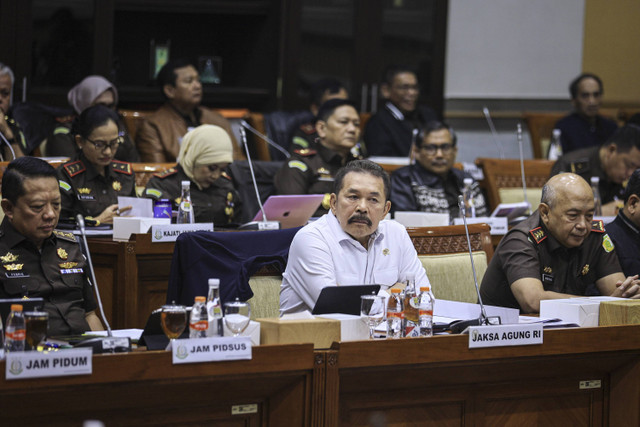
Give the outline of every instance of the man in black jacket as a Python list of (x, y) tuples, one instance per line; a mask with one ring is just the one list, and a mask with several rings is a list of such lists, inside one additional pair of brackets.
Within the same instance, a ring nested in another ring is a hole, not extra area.
[(628, 276), (633, 275), (640, 274), (640, 169), (637, 169), (633, 174), (629, 180), (625, 191), (624, 200), (624, 207), (620, 211), (614, 221), (605, 227), (616, 247), (616, 252), (624, 274)]

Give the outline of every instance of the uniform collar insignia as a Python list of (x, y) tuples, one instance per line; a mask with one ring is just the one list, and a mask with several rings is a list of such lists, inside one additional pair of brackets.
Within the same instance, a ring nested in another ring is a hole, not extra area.
[(11, 263), (17, 261), (18, 257), (18, 255), (15, 255), (10, 252), (3, 256), (0, 256), (0, 261), (2, 261), (2, 263)]
[(89, 188), (78, 188), (78, 190), (77, 190), (79, 194), (89, 194), (91, 193), (91, 189)]
[(535, 242), (539, 244), (541, 242), (546, 239), (547, 236), (546, 233), (542, 227), (538, 227), (529, 231), (529, 232), (535, 241)]
[(65, 249), (61, 248), (57, 248), (57, 254), (62, 260), (66, 260), (68, 258), (68, 254)]
[(331, 175), (330, 171), (327, 169), (323, 167), (322, 167), (317, 170), (317, 172), (318, 174), (323, 175)]
[(605, 232), (605, 229), (604, 224), (602, 220), (592, 220), (592, 231), (603, 233)]
[(2, 266), (8, 271), (17, 271), (22, 270), (24, 264), (17, 264), (13, 263), (15, 264), (6, 264)]
[(121, 191), (122, 188), (122, 184), (118, 181), (113, 181), (112, 186), (115, 191)]

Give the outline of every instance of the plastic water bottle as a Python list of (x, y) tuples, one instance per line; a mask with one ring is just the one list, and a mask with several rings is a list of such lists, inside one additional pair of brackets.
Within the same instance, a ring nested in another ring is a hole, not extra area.
[(406, 286), (404, 292), (404, 306), (405, 330), (403, 336), (411, 336), (415, 337), (419, 336), (418, 326), (419, 318), (419, 314), (418, 310), (419, 302), (415, 284), (415, 277), (412, 273), (407, 275)]
[[(473, 178), (464, 178), (463, 183), (464, 183), (463, 194), (465, 209), (467, 218), (475, 218), (476, 216), (475, 205), (471, 188), (473, 183)], [(462, 212), (460, 214), (462, 217)]]
[(195, 298), (195, 302), (191, 312), (189, 329), (190, 331), (189, 338), (206, 338), (209, 324), (206, 302), (206, 298), (203, 296), (199, 296)]
[(181, 199), (178, 212), (177, 221), (176, 219), (177, 224), (189, 224), (195, 222), (194, 218), (193, 205), (191, 200), (190, 191), (190, 181), (185, 180), (181, 182), (182, 188)]
[(552, 136), (547, 156), (548, 160), (556, 160), (562, 155), (561, 134), (561, 129), (553, 129)]
[(599, 190), (599, 177), (594, 176), (590, 178), (591, 182), (591, 187), (593, 192), (594, 200), (594, 216), (602, 216), (602, 205), (601, 198)]
[(403, 337), (404, 327), (404, 304), (400, 289), (395, 289), (391, 289), (391, 294), (387, 306), (387, 338), (399, 338)]
[(23, 313), (23, 306), (19, 304), (13, 304), (11, 307), (11, 312), (8, 317), (5, 334), (5, 352), (16, 352), (25, 350), (26, 328), (25, 319)]
[(419, 303), (419, 320), (420, 336), (425, 337), (429, 337), (433, 335), (433, 319), (434, 299), (430, 291), (430, 286), (424, 286), (420, 288)]
[(209, 324), (207, 336), (223, 336), (223, 315), (219, 291), (220, 280), (216, 278), (210, 278), (208, 281), (209, 291), (206, 306), (207, 304), (207, 308), (209, 319)]

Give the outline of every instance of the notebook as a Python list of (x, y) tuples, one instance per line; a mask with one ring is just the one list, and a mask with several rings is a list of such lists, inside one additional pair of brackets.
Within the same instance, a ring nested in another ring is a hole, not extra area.
[(355, 315), (360, 315), (361, 301), (360, 296), (368, 294), (377, 294), (380, 289), (380, 285), (357, 285), (353, 286), (329, 286), (322, 289), (319, 297), (311, 313), (315, 315), (333, 313), (339, 313)]
[[(313, 194), (309, 195), (280, 195), (270, 196), (264, 204), (264, 211), (269, 221), (279, 221), (282, 229), (289, 228), (293, 228), (305, 225), (318, 208), (325, 197), (324, 194)], [(256, 215), (253, 221), (262, 221), (263, 218), (261, 210)]]

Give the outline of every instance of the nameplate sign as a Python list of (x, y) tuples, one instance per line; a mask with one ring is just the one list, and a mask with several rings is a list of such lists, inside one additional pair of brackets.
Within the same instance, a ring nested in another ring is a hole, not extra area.
[(534, 345), (543, 343), (543, 326), (539, 323), (533, 324), (492, 325), (469, 327), (469, 348), (480, 348), (509, 346)]
[[(508, 231), (508, 222), (506, 217), (477, 217), (475, 218), (467, 218), (467, 223), (470, 224), (483, 223), (487, 223), (491, 227), (490, 234), (493, 235), (505, 235)], [(463, 219), (461, 218), (454, 218), (454, 225), (460, 225), (464, 224)]]
[(151, 230), (152, 242), (175, 242), (180, 234), (188, 232), (201, 231), (213, 231), (214, 227), (213, 223), (194, 223), (192, 224), (181, 224), (159, 225), (152, 225)]
[(252, 349), (250, 337), (210, 337), (212, 338), (190, 339), (183, 339), (174, 341), (172, 348), (172, 356), (173, 364), (193, 363), (223, 361), (238, 360), (250, 360), (252, 357)]
[(27, 351), (23, 352), (12, 352), (6, 353), (6, 374), (5, 378), (8, 380), (30, 378), (83, 375), (90, 375), (92, 372), (92, 348), (79, 348), (48, 352)]

